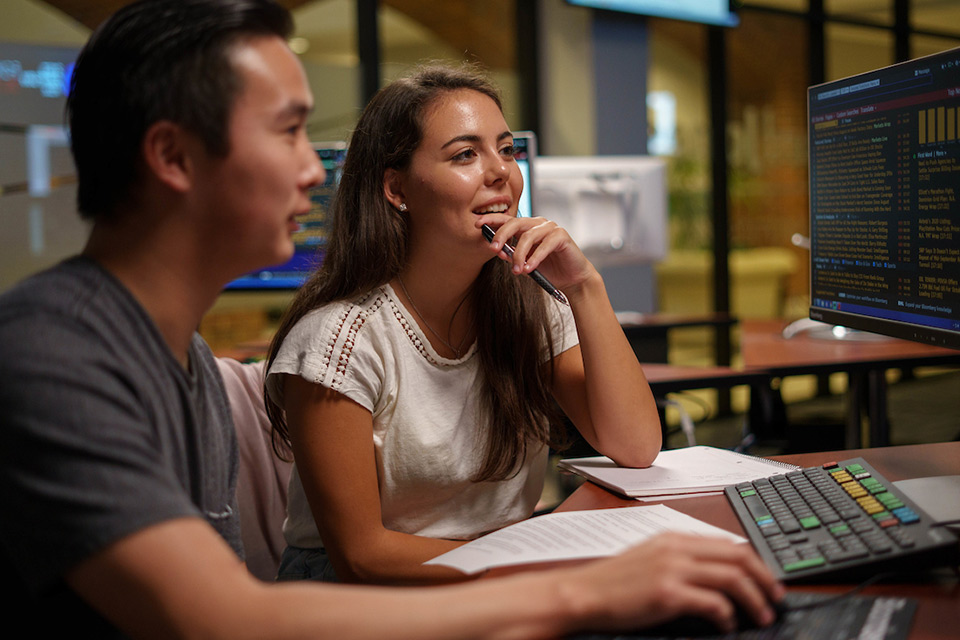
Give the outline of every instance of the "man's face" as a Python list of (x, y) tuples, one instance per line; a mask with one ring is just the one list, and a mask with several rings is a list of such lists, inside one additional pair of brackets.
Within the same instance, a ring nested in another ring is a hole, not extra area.
[(292, 235), (298, 227), (295, 217), (310, 211), (309, 188), (325, 180), (324, 170), (307, 137), (306, 120), (314, 102), (301, 65), (284, 41), (275, 37), (262, 37), (238, 44), (230, 57), (241, 82), (241, 91), (232, 108), (229, 124), (229, 153), (225, 159), (203, 154), (198, 164), (196, 191), (202, 213), (203, 243), (211, 248), (210, 259), (231, 278), (258, 268), (283, 263), (293, 255)]

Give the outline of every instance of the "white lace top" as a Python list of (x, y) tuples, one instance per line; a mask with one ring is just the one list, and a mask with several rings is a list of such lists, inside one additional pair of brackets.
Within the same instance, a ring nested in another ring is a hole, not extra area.
[[(383, 522), (387, 529), (437, 538), (470, 539), (531, 516), (542, 490), (547, 454), (546, 447), (532, 447), (518, 475), (504, 481), (477, 483), (469, 481), (481, 462), (484, 437), (478, 418), (477, 392), (478, 368), (474, 344), (459, 361), (439, 356), (389, 285), (384, 286), (354, 300), (334, 302), (304, 316), (289, 333), (268, 373), (267, 391), (276, 402), (282, 395), (282, 374), (294, 374), (343, 394), (371, 412)], [(312, 549), (323, 545), (297, 473), (292, 474), (284, 533), (288, 545)], [(557, 354), (576, 345), (578, 340), (572, 315), (567, 308), (551, 302), (556, 311), (553, 323)]]

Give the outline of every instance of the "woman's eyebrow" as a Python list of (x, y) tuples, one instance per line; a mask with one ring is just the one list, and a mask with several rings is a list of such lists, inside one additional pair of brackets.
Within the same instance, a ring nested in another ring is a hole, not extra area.
[(441, 149), (444, 149), (449, 146), (456, 143), (461, 142), (466, 142), (477, 143), (480, 141), (480, 137), (478, 135), (467, 134), (463, 135), (457, 136), (451, 139), (442, 146)]
[[(454, 137), (443, 145), (440, 149), (443, 149), (455, 143), (462, 142), (479, 143), (481, 139), (480, 136), (473, 134), (465, 134), (463, 135)], [(499, 134), (497, 137), (498, 142), (513, 135), (511, 131), (507, 130)]]

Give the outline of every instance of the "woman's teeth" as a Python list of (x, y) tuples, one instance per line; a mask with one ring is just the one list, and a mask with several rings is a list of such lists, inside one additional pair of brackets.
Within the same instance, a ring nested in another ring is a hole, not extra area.
[(508, 210), (508, 205), (504, 204), (495, 205), (474, 211), (474, 213), (478, 215), (488, 213), (502, 213)]

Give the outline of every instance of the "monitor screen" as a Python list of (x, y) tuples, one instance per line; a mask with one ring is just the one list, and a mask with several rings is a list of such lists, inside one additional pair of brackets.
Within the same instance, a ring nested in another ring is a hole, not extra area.
[(533, 182), (532, 167), (536, 154), (536, 137), (534, 133), (529, 131), (514, 132), (515, 159), (524, 181), (524, 187), (518, 207), (518, 216), (529, 217), (536, 215), (533, 211), (533, 193), (534, 187)]
[(811, 265), (811, 319), (933, 344), (960, 349), (960, 134), (960, 48), (808, 89)]
[(651, 16), (684, 20), (722, 26), (736, 26), (740, 21), (731, 6), (731, 0), (566, 0), (569, 4), (599, 9), (624, 12)]
[(326, 182), (314, 188), (311, 193), (312, 208), (309, 214), (297, 218), (301, 228), (293, 236), (295, 249), (293, 257), (285, 264), (268, 267), (240, 277), (227, 285), (226, 290), (271, 290), (294, 289), (300, 286), (321, 263), (326, 239), (326, 215), (340, 177), (343, 162), (346, 152), (346, 144), (342, 142), (315, 143), (316, 151), (326, 171)]

